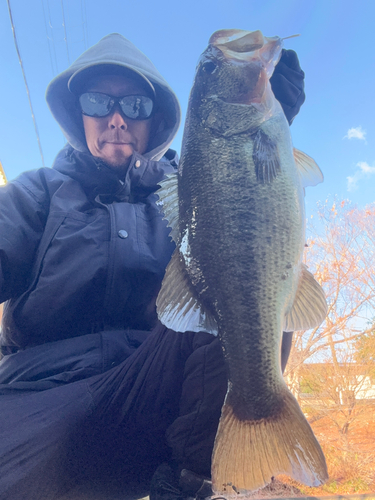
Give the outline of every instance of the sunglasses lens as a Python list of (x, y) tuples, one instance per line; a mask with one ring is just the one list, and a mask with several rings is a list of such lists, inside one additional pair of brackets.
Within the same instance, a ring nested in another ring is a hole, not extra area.
[(130, 95), (122, 98), (119, 102), (123, 113), (127, 117), (131, 119), (140, 120), (148, 119), (151, 115), (153, 110), (153, 102), (151, 98), (142, 95), (138, 96), (134, 95)]
[(109, 114), (113, 105), (113, 103), (110, 96), (104, 94), (91, 92), (93, 93), (84, 93), (79, 97), (79, 101), (81, 106), (82, 112), (86, 115), (93, 117), (103, 117)]
[(123, 97), (117, 101), (117, 99), (102, 93), (91, 92), (82, 94), (79, 98), (80, 105), (83, 113), (91, 117), (103, 117), (108, 115), (111, 111), (116, 101), (119, 102), (122, 111), (125, 116), (131, 119), (138, 120), (149, 119), (152, 113), (154, 104), (152, 99), (142, 95), (132, 95)]

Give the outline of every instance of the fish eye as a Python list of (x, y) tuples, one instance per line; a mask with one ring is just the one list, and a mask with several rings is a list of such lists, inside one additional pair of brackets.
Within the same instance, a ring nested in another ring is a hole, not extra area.
[(206, 62), (202, 64), (202, 70), (207, 73), (209, 74), (213, 74), (217, 68), (217, 65), (212, 61), (206, 61)]

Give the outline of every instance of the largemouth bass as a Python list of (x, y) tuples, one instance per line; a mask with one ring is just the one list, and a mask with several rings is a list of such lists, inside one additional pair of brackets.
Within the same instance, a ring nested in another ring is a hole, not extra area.
[(212, 478), (214, 491), (219, 494), (231, 494), (255, 490), (270, 482), (274, 475), (287, 474), (306, 485), (317, 486), (328, 478), (324, 454), (298, 404), (283, 380), (280, 365), (282, 332), (312, 328), (319, 325), (326, 316), (327, 307), (323, 290), (302, 262), (305, 234), (304, 187), (323, 181), (322, 173), (314, 161), (303, 153), (293, 149), (288, 124), (280, 105), (273, 95), (269, 81), (281, 52), (282, 41), (279, 37), (267, 38), (259, 31), (222, 30), (213, 34), (198, 64), (189, 102), (178, 174), (163, 181), (158, 200), (172, 229), (171, 234), (177, 246), (167, 270), (157, 302), (158, 315), (163, 324), (177, 331), (206, 331), (219, 335), (228, 369), (228, 389), (216, 437), (212, 461)]

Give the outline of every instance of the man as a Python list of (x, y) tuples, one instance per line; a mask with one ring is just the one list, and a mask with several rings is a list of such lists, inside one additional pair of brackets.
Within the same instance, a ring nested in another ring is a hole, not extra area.
[[(0, 499), (55, 499), (81, 483), (108, 498), (110, 489), (129, 493), (129, 484), (136, 483), (139, 494), (146, 494), (151, 483), (151, 499), (207, 496), (209, 492), (210, 459), (219, 416), (228, 383), (219, 341), (205, 332), (178, 334), (158, 324), (155, 303), (166, 266), (174, 249), (167, 226), (156, 204), (158, 182), (177, 167), (177, 156), (169, 147), (179, 127), (180, 111), (176, 96), (149, 60), (122, 35), (111, 34), (87, 51), (48, 85), (46, 99), (69, 144), (58, 154), (53, 167), (25, 173), (0, 191), (0, 302), (6, 301), (0, 339), (3, 358), (0, 364)], [(293, 52), (285, 51), (273, 78), (273, 87), (290, 123), (304, 101), (303, 73)], [(285, 341), (285, 364), (289, 345)]]

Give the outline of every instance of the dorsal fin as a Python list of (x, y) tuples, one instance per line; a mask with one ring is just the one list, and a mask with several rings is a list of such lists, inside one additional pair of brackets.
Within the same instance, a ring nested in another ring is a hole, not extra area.
[(156, 203), (164, 214), (164, 218), (168, 221), (168, 227), (172, 228), (170, 235), (174, 242), (177, 243), (179, 231), (179, 209), (178, 186), (178, 174), (176, 173), (166, 174), (166, 178), (159, 182), (160, 189), (155, 192), (159, 196), (159, 200)]
[(297, 168), (301, 176), (302, 180), (303, 187), (314, 186), (324, 181), (324, 177), (319, 167), (313, 159), (303, 152), (295, 148), (294, 147), (293, 153)]

